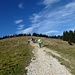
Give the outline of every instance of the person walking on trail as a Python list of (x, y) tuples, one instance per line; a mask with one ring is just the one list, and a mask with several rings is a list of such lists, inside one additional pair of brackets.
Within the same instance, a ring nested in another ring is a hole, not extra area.
[(29, 37), (27, 42), (28, 42), (29, 45), (30, 41), (30, 39)]
[(39, 37), (38, 42), (40, 49), (42, 46), (42, 41)]

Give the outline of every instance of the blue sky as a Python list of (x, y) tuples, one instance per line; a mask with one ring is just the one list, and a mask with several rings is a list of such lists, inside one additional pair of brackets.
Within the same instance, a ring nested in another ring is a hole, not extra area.
[(62, 35), (63, 31), (68, 30), (75, 30), (75, 0), (0, 0), (0, 37), (2, 36), (15, 34), (26, 33), (32, 33), (37, 32), (35, 33), (40, 33), (48, 35)]

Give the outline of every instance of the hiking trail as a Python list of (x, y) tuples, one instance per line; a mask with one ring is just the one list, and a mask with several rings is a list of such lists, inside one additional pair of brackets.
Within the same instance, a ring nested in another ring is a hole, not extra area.
[(69, 71), (65, 66), (60, 64), (60, 62), (55, 58), (51, 56), (53, 55), (49, 55), (47, 52), (51, 51), (51, 53), (55, 54), (57, 56), (62, 57), (60, 55), (56, 53), (45, 47), (41, 48), (40, 49), (37, 43), (32, 43), (31, 41), (31, 46), (35, 47), (34, 48), (33, 53), (34, 53), (34, 57), (32, 58), (31, 62), (28, 67), (24, 68), (27, 70), (27, 75), (72, 75)]

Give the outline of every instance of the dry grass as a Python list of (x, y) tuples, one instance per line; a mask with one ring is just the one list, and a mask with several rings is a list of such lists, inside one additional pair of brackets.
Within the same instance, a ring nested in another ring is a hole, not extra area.
[(23, 75), (24, 72), (26, 75), (25, 71), (26, 73), (25, 68), (30, 62), (32, 55), (32, 48), (27, 42), (28, 37), (16, 37), (12, 38), (9, 38), (1, 40), (0, 41), (0, 75)]
[[(0, 75), (23, 75), (24, 72), (26, 72), (24, 69), (30, 62), (32, 55), (33, 57), (32, 51), (32, 47), (28, 44), (27, 43), (27, 39), (29, 38), (33, 38), (31, 37), (24, 36), (22, 37), (9, 38), (2, 40), (0, 40)], [(67, 68), (69, 68), (73, 74), (74, 75), (75, 75), (75, 44), (72, 45), (72, 46), (68, 44), (68, 42), (57, 39), (53, 39), (40, 37), (42, 39), (43, 41), (43, 45), (49, 48), (54, 51), (57, 51), (62, 57), (62, 59), (58, 57), (54, 56), (56, 58), (62, 63), (60, 64), (64, 64)], [(39, 37), (33, 37), (34, 38), (37, 40)]]
[(51, 49), (52, 50), (57, 51), (62, 57), (62, 59), (58, 57), (54, 56), (55, 57), (62, 63), (60, 64), (64, 64), (68, 69), (69, 67), (69, 70), (73, 73), (71, 74), (75, 75), (75, 44), (71, 45), (68, 44), (68, 42), (58, 39), (42, 38), (43, 40), (43, 45)]

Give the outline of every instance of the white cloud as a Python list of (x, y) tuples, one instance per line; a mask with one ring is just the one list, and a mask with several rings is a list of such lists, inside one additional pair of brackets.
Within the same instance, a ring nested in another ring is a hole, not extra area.
[(59, 1), (60, 0), (45, 0), (41, 3), (45, 5), (50, 5)]
[(30, 19), (34, 24), (35, 22), (36, 24), (37, 20), (38, 22), (41, 17), (41, 15), (35, 14), (34, 13), (32, 17), (30, 17)]
[[(36, 28), (32, 30), (34, 30), (38, 33), (43, 33), (50, 34), (54, 33), (52, 34), (59, 34), (60, 32), (60, 34), (65, 30), (66, 30), (71, 27), (71, 24), (74, 23), (75, 23), (74, 19), (75, 21), (75, 16), (74, 18), (75, 14), (74, 15), (75, 11), (74, 8), (75, 10), (74, 3), (73, 6), (71, 2), (71, 6), (70, 4), (67, 4), (52, 11), (49, 9), (49, 7), (46, 9), (45, 9), (42, 11), (38, 13), (31, 17), (31, 21), (33, 25), (37, 24), (35, 25), (39, 27), (34, 27)], [(46, 1), (48, 0), (44, 0), (45, 3), (47, 4), (48, 3), (51, 4), (56, 0), (50, 1), (50, 3), (48, 1), (50, 0)], [(69, 5), (71, 8), (69, 9)], [(68, 8), (66, 7), (67, 5), (68, 7)]]
[(46, 6), (45, 8), (47, 8), (53, 4), (60, 1), (61, 0), (42, 0), (44, 1), (40, 4), (42, 4)]
[(29, 28), (28, 28), (24, 30), (23, 29), (23, 33), (28, 33), (32, 32), (33, 28), (31, 27)]
[(22, 25), (19, 25), (17, 29), (20, 30), (22, 30), (24, 26), (24, 24), (20, 24)]
[[(38, 13), (36, 14), (35, 12), (30, 18), (30, 20), (32, 23), (30, 27), (21, 31), (18, 32), (23, 33), (32, 33), (33, 32), (47, 34), (52, 35), (56, 34), (57, 35), (62, 35), (63, 31), (66, 30), (70, 29), (75, 28), (75, 25), (71, 25), (74, 24), (75, 24), (75, 9), (74, 5), (71, 4), (73, 3), (69, 4), (71, 3), (67, 4), (63, 6), (59, 7), (55, 9), (54, 8), (52, 12), (49, 7)], [(44, 0), (43, 4), (46, 5), (52, 4), (56, 2), (56, 0), (48, 0)], [(60, 0), (57, 0), (58, 1)]]
[(70, 12), (66, 13), (62, 14), (62, 16), (65, 16), (63, 17), (71, 15), (73, 13)]
[(33, 27), (30, 27), (23, 30), (15, 32), (17, 33), (31, 33), (33, 31)]
[(24, 8), (23, 3), (21, 3), (17, 6), (22, 9)]
[(16, 24), (18, 24), (24, 21), (21, 19), (20, 20), (16, 20), (15, 23)]
[(60, 32), (56, 30), (53, 30), (45, 32), (45, 34), (49, 34), (56, 33)]
[(73, 2), (68, 4), (64, 7), (69, 8), (74, 8), (75, 6), (75, 2)]

